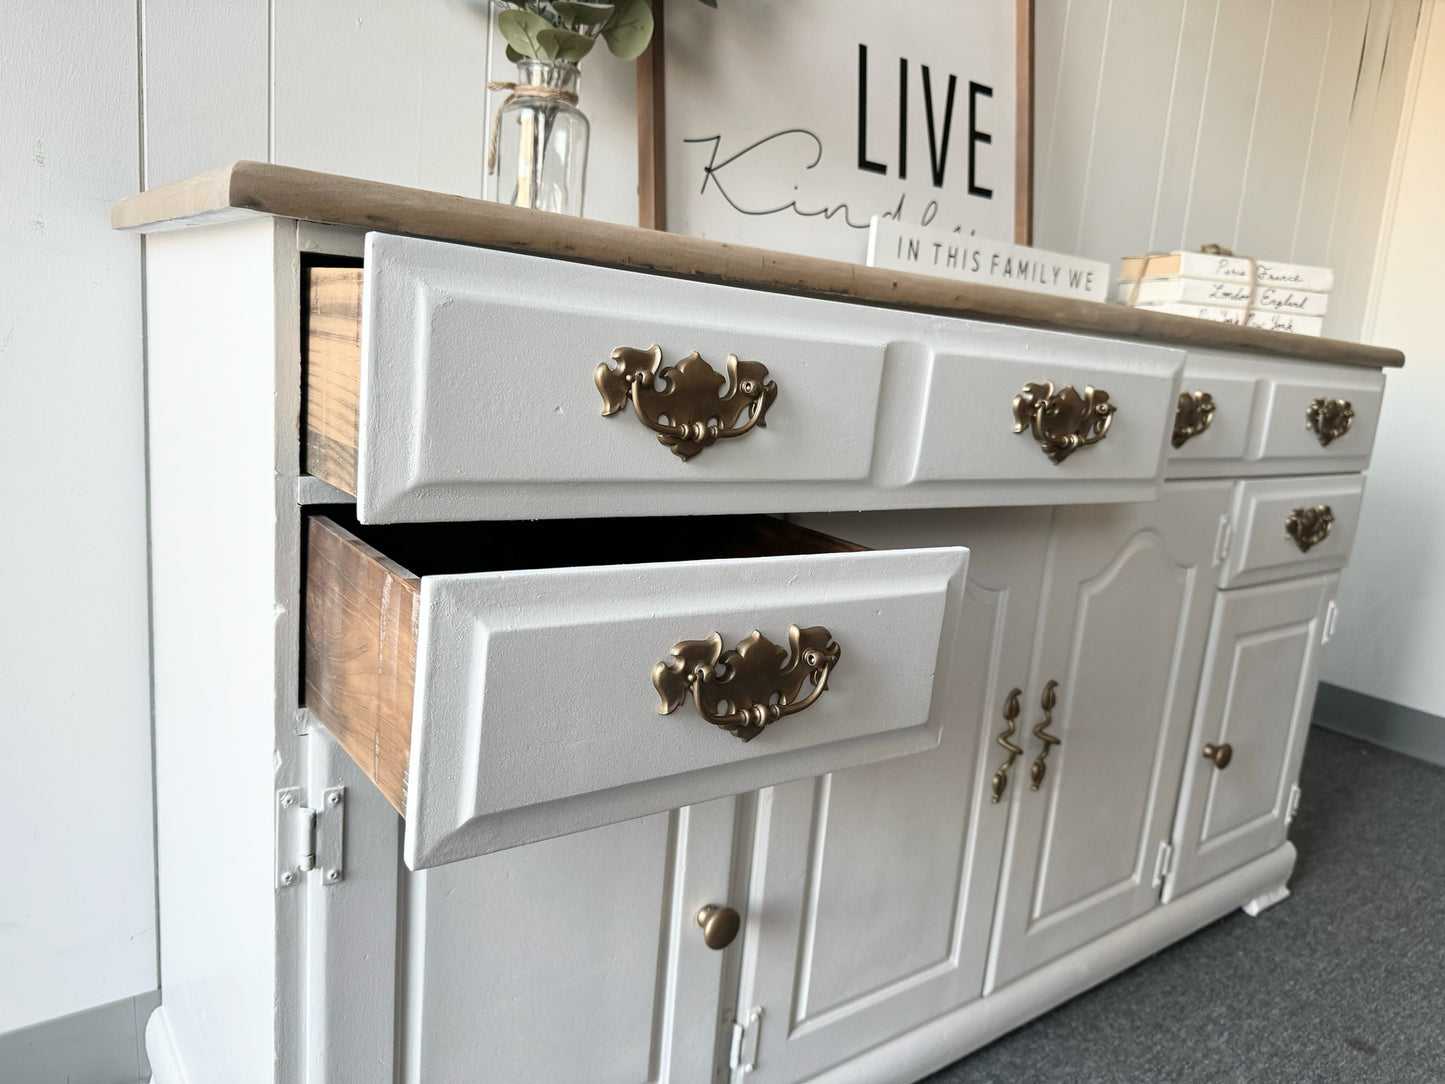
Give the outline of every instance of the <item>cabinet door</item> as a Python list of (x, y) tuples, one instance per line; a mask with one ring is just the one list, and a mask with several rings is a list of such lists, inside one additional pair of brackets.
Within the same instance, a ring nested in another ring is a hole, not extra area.
[(926, 753), (780, 786), (760, 794), (738, 1016), (744, 1020), (761, 1007), (752, 1084), (810, 1079), (814, 1074), (980, 996), (1007, 806), (989, 802), (988, 779), (1006, 756), (994, 739), (1007, 727), (1002, 715), (1011, 687), (1024, 684), (1050, 514), (1048, 508), (998, 512), (943, 512), (806, 518), (808, 525), (880, 547), (949, 544), (970, 547), (968, 579), (942, 697), (949, 706), (939, 747)]
[[(1230, 482), (1171, 483), (1154, 505), (1071, 507), (1055, 512), (1021, 732), (1027, 756), (1044, 771), (1035, 791), (1019, 787), (1014, 797), (987, 983), (990, 991), (1146, 912), (1158, 903), (1154, 874), (1158, 850), (1170, 832), (1214, 591), (1212, 567), (1220, 517), (1227, 509)], [(1056, 682), (1045, 728), (1048, 683)], [(1039, 735), (1051, 735), (1059, 744), (1046, 744)]]
[[(1271, 850), (1285, 841), (1291, 789), (1297, 778), (1316, 692), (1319, 658), (1328, 608), (1337, 584), (1337, 576), (1330, 575), (1224, 592), (1215, 608), (1174, 833), (1175, 866), (1162, 895), (1166, 902)], [(1229, 746), (1228, 760), (1219, 768), (1219, 749)], [(1202, 753), (1208, 743), (1212, 756)]]

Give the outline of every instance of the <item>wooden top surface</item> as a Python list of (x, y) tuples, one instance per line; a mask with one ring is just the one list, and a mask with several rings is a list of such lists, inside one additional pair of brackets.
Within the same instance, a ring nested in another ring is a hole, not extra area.
[(1403, 366), (1404, 356), (1399, 350), (1229, 325), (1146, 310), (880, 269), (512, 207), (498, 203), (257, 162), (240, 161), (193, 178), (127, 198), (112, 208), (113, 228), (148, 231), (195, 226), (259, 213), (510, 250), (634, 270), (703, 279), (723, 284), (1070, 331), (1133, 338), (1178, 346), (1252, 351), (1280, 357), (1380, 368)]

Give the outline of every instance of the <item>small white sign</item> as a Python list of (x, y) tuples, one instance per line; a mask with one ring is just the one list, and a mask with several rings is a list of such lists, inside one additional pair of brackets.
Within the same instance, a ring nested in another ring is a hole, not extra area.
[(947, 230), (906, 225), (893, 218), (874, 216), (871, 221), (867, 259), (868, 266), (937, 276), (1101, 302), (1107, 300), (1110, 267), (1105, 263)]

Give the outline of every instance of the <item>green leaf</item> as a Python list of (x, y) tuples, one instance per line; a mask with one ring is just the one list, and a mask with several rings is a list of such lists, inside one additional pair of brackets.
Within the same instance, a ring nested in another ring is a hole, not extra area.
[(568, 27), (575, 29), (582, 26), (597, 27), (604, 26), (613, 14), (616, 5), (612, 3), (597, 3), (575, 2), (571, 0), (554, 0), (553, 8), (566, 22)]
[(700, 0), (704, 5), (715, 10), (718, 8), (718, 0)]
[(506, 57), (511, 63), (516, 63), (524, 59), (523, 55), (517, 51), (514, 47), (509, 44), (506, 47)]
[(611, 53), (624, 61), (634, 60), (644, 52), (650, 41), (653, 31), (653, 19), (651, 10), (646, 0), (624, 0), (616, 5), (616, 9), (601, 33)]
[(510, 46), (523, 57), (542, 58), (551, 58), (539, 38), (541, 32), (551, 30), (550, 26), (544, 18), (530, 11), (508, 10), (500, 13), (497, 18), (497, 26)]
[(537, 37), (539, 42), (547, 51), (547, 56), (559, 60), (577, 62), (585, 57), (595, 43), (595, 39), (568, 29), (558, 28), (550, 28), (538, 32)]

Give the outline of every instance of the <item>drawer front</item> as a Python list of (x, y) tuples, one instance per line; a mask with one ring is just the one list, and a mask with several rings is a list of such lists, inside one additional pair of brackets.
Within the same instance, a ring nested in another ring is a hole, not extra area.
[[(527, 509), (528, 516), (574, 515), (578, 496), (594, 486), (623, 485), (645, 494), (673, 486), (700, 487), (692, 503), (705, 512), (709, 488), (762, 481), (803, 483), (861, 481), (869, 476), (887, 341), (858, 308), (423, 240), (374, 234), (368, 237), (362, 307), (357, 497), (363, 522), (497, 518), (514, 495), (553, 494)], [(711, 424), (740, 436), (664, 441), (648, 424)], [(658, 371), (651, 390), (628, 386), (617, 349), (637, 350), (625, 363)], [(776, 387), (758, 423), (752, 426), (748, 383)], [(738, 375), (729, 383), (729, 355), (739, 358)]]
[[(1368, 464), (1383, 393), (1384, 377), (1382, 372), (1323, 366), (1299, 366), (1262, 380), (1259, 434), (1254, 458), (1269, 461), (1304, 461), (1321, 471), (1362, 470)], [(1348, 429), (1344, 429), (1335, 404), (1348, 403)], [(1319, 402), (1321, 411), (1311, 409)]]
[[(946, 328), (927, 369), (925, 405), (913, 463), (912, 482), (935, 482), (987, 480), (1011, 485), (1022, 483), (1031, 500), (1044, 499), (1040, 487), (1080, 481), (1155, 483), (1161, 472), (1168, 421), (1183, 355), (1180, 351), (1134, 343), (1040, 335), (1020, 328), (970, 328), (965, 336)], [(1051, 456), (1033, 430), (1028, 402), (1015, 409), (1015, 397), (1029, 384), (1046, 386), (1057, 404), (1090, 388), (1107, 395), (1103, 410), (1113, 410), (1102, 438), (1085, 424), (1045, 424), (1045, 439), (1081, 436), (1085, 442), (1071, 451), (1057, 448)], [(1092, 499), (1111, 500), (1100, 490)]]
[[(307, 705), (406, 816), (405, 858), (411, 868), (422, 868), (761, 787), (926, 750), (940, 741), (932, 701), (957, 624), (967, 552), (961, 548), (807, 553), (802, 555), (414, 576), (327, 520), (311, 521), (307, 597)], [(705, 717), (780, 701), (797, 709), (741, 736)], [(691, 690), (685, 676), (697, 666), (719, 663), (717, 675)], [(805, 650), (822, 654), (799, 668), (791, 665)], [(801, 626), (800, 648), (790, 644), (790, 626)], [(810, 679), (820, 666), (825, 677), (821, 693)], [(836, 648), (838, 661), (828, 669), (823, 659)]]
[(1182, 382), (1171, 423), (1169, 458), (1171, 478), (1227, 474), (1233, 464), (1245, 458), (1252, 430), (1254, 406), (1260, 381), (1247, 367), (1225, 360), (1190, 353), (1184, 364)]
[(1358, 521), (1365, 480), (1358, 474), (1305, 479), (1260, 479), (1238, 483), (1232, 516), (1233, 536), (1221, 573), (1220, 587), (1238, 587), (1342, 568), (1346, 564)]

